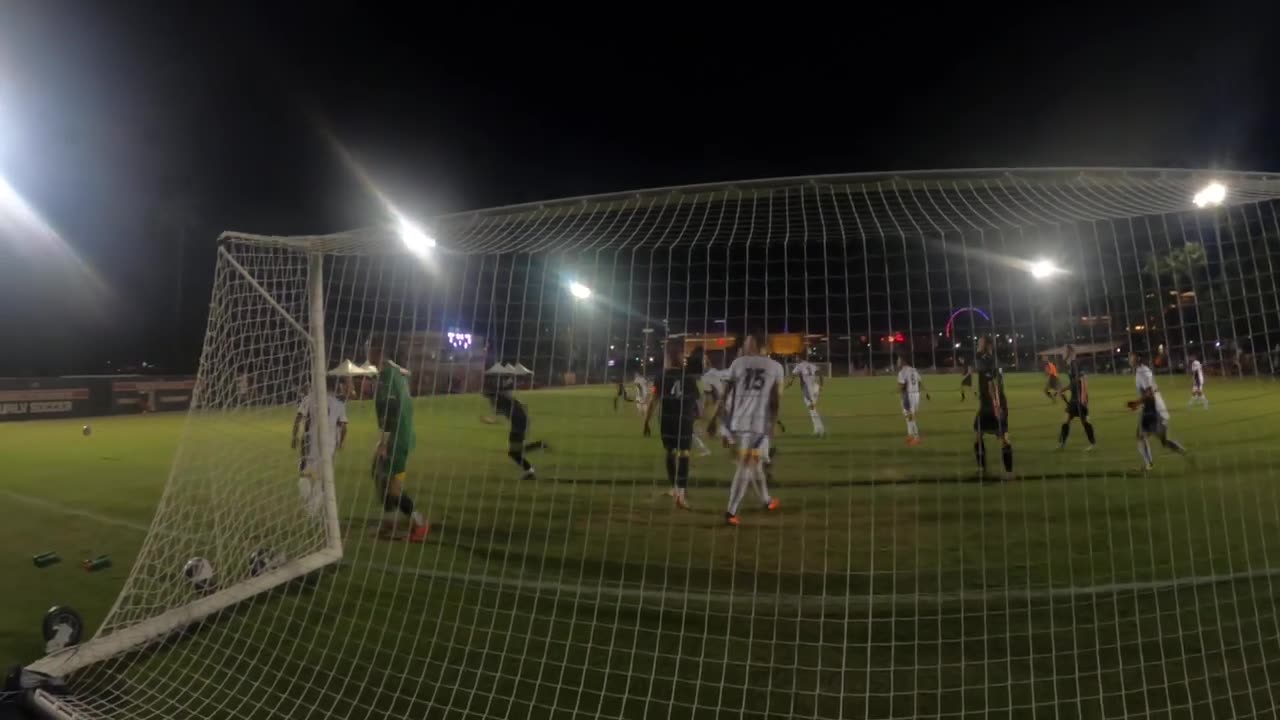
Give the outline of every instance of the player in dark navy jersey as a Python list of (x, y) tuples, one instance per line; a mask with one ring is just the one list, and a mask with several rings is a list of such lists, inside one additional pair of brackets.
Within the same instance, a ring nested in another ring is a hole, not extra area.
[(646, 413), (643, 430), (646, 437), (651, 433), (650, 422), (655, 410), (660, 413), (660, 433), (663, 445), (668, 480), (673, 488), (676, 505), (682, 509), (689, 509), (686, 495), (689, 473), (690, 451), (693, 445), (694, 423), (699, 414), (700, 394), (698, 382), (702, 369), (699, 362), (696, 373), (684, 365), (682, 354), (682, 341), (674, 340), (666, 344), (663, 372), (658, 381), (656, 402), (650, 403)]
[(1066, 349), (1066, 361), (1068, 377), (1066, 416), (1060, 428), (1058, 449), (1064, 449), (1068, 438), (1072, 419), (1078, 418), (1084, 430), (1089, 444), (1085, 451), (1092, 452), (1096, 446), (1094, 427), (1089, 421), (1089, 404), (1088, 381), (1078, 359), (1073, 345), (1067, 344)]
[(992, 434), (1000, 440), (1002, 458), (1007, 480), (1013, 476), (1013, 451), (1008, 432), (1008, 404), (1004, 389), (1003, 374), (997, 363), (989, 336), (983, 336), (979, 341), (975, 372), (978, 378), (977, 387), (980, 406), (973, 425), (975, 433), (974, 452), (980, 470), (985, 471), (986, 450), (983, 435)]

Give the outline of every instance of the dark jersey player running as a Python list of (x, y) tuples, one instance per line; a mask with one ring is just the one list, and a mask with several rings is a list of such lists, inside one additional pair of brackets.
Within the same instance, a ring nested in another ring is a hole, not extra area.
[(1074, 346), (1069, 344), (1066, 348), (1066, 356), (1068, 379), (1068, 399), (1066, 405), (1066, 415), (1060, 429), (1058, 449), (1064, 449), (1068, 438), (1072, 419), (1078, 418), (1084, 430), (1089, 444), (1085, 451), (1092, 452), (1096, 446), (1094, 427), (1089, 421), (1088, 392), (1088, 383), (1075, 352)]
[(508, 438), (508, 455), (523, 471), (522, 479), (528, 480), (536, 477), (535, 469), (525, 456), (527, 452), (550, 449), (544, 441), (526, 442), (529, 426), (529, 417), (524, 405), (513, 397), (514, 379), (506, 376), (498, 376), (493, 384), (486, 387), (485, 395), (493, 407), (495, 413), (506, 417), (510, 420), (511, 426)]
[(685, 368), (683, 361), (681, 340), (667, 343), (665, 355), (665, 368), (659, 380), (658, 391), (658, 402), (650, 403), (645, 419), (643, 431), (646, 437), (651, 434), (650, 421), (656, 406), (660, 405), (660, 431), (665, 457), (667, 476), (674, 489), (675, 503), (681, 509), (689, 509), (686, 494), (689, 472), (690, 451), (693, 443), (694, 422), (698, 416), (700, 393), (697, 381), (702, 369), (699, 362), (696, 374), (693, 368)]
[(961, 358), (961, 364), (964, 365), (963, 374), (960, 385), (961, 387), (960, 394), (962, 403), (966, 398), (966, 391), (972, 392), (973, 376), (973, 370), (971, 366), (967, 364)]
[(985, 471), (986, 451), (983, 435), (994, 434), (1001, 442), (1003, 463), (1007, 480), (1013, 476), (1013, 451), (1008, 434), (1008, 407), (1003, 382), (1003, 375), (992, 352), (990, 339), (984, 335), (979, 341), (975, 369), (978, 379), (979, 410), (973, 424), (975, 433), (974, 452), (980, 470)]

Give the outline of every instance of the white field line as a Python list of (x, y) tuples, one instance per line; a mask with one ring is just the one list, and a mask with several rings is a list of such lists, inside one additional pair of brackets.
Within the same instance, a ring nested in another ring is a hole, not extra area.
[[(388, 573), (408, 573), (426, 579), (485, 586), (535, 595), (548, 594), (571, 596), (580, 602), (603, 602), (631, 600), (660, 608), (699, 605), (796, 608), (813, 611), (829, 611), (854, 607), (930, 604), (943, 605), (954, 603), (1000, 605), (1056, 599), (1072, 599), (1085, 596), (1156, 592), (1244, 580), (1280, 576), (1280, 568), (1248, 570), (1225, 574), (1179, 578), (1161, 581), (1101, 584), (1089, 586), (1024, 590), (1001, 588), (983, 591), (966, 591), (923, 594), (836, 596), (797, 595), (788, 593), (729, 593), (704, 588), (685, 591), (644, 588), (611, 580), (593, 584), (576, 584), (542, 580), (488, 575), (461, 575), (428, 570), (380, 565), (373, 569)], [(353, 565), (347, 559), (340, 566)]]
[(52, 512), (88, 519), (103, 524), (126, 528), (140, 532), (145, 533), (150, 529), (149, 525), (113, 516), (78, 509), (59, 503), (36, 497), (0, 489), (0, 495), (20, 503)]
[[(536, 579), (487, 575), (461, 575), (422, 569), (380, 565), (373, 568), (379, 572), (409, 574), (426, 579), (470, 584), (534, 594), (558, 594), (572, 597), (581, 602), (599, 602), (629, 600), (666, 607), (696, 605), (779, 607), (821, 611), (868, 606), (888, 606), (907, 603), (951, 604), (956, 603), (1002, 604), (1101, 595), (1154, 592), (1280, 576), (1280, 568), (1268, 568), (1157, 581), (1100, 584), (1087, 586), (1025, 590), (998, 588), (991, 590), (892, 595), (830, 596), (797, 595), (788, 593), (732, 593), (703, 589), (684, 591), (644, 588), (611, 580), (593, 584), (576, 584)], [(72, 508), (52, 501), (0, 489), (0, 496), (41, 509), (146, 533), (150, 526), (121, 518)], [(344, 559), (339, 566), (349, 567), (354, 564)]]

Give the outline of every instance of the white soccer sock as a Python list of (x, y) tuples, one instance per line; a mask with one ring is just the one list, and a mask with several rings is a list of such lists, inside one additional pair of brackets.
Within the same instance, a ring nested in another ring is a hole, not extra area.
[(757, 462), (751, 468), (759, 495), (763, 503), (767, 505), (772, 499), (769, 493), (767, 481), (767, 476), (764, 469), (763, 462)]
[(820, 433), (824, 432), (823, 422), (821, 417), (815, 408), (810, 408), (809, 413), (815, 433)]
[(411, 522), (415, 525), (420, 526), (425, 524), (425, 520), (421, 514), (421, 513), (415, 510), (411, 515)]
[(907, 420), (907, 426), (909, 435), (913, 437), (918, 437), (919, 434), (917, 422), (913, 420)]
[(730, 491), (728, 508), (727, 509), (730, 514), (737, 514), (738, 508), (751, 480), (747, 471), (740, 462), (737, 466), (731, 486)]
[(707, 447), (699, 435), (695, 432), (692, 437), (694, 443), (700, 451), (704, 453), (709, 452)]

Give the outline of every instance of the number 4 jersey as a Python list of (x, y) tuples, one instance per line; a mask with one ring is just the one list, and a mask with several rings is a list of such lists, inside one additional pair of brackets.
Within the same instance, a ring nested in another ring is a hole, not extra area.
[(773, 418), (770, 414), (770, 403), (784, 376), (784, 370), (781, 364), (764, 355), (750, 355), (737, 358), (729, 368), (729, 382), (733, 389), (730, 417), (730, 427), (734, 433), (767, 433), (771, 428)]

